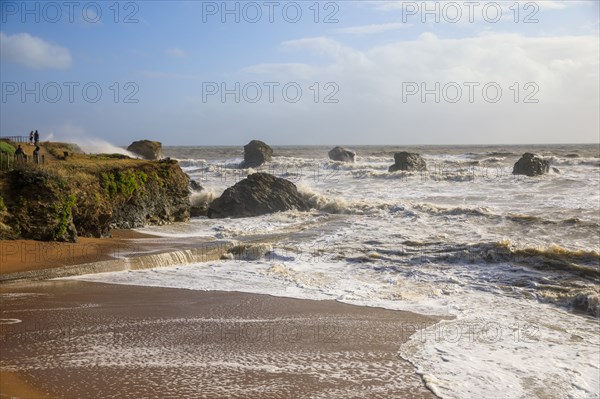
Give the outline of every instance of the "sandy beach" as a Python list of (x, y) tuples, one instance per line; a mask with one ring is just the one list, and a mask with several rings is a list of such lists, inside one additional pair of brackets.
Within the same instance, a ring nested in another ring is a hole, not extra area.
[(400, 346), (415, 329), (435, 323), (436, 319), (411, 313), (355, 306), (329, 301), (301, 300), (232, 292), (210, 292), (101, 284), (73, 281), (45, 281), (1, 285), (2, 312), (0, 328), (2, 382), (2, 397), (54, 397), (58, 398), (111, 397), (269, 398), (340, 397), (433, 398), (412, 366), (396, 355)]
[[(233, 292), (199, 291), (55, 280), (51, 281), (24, 281), (0, 284), (0, 397), (23, 398), (137, 397), (270, 398), (306, 397), (363, 397), (434, 398), (412, 366), (398, 356), (398, 348), (416, 330), (434, 323), (437, 319), (413, 313), (355, 306), (329, 301), (312, 301)], [(120, 258), (132, 258), (200, 247), (204, 240), (190, 240), (183, 244), (174, 240), (128, 230), (114, 230), (110, 239), (80, 238), (77, 243), (47, 243), (28, 240), (0, 241), (0, 274), (6, 276), (29, 271), (40, 271), (104, 261), (120, 262)]]

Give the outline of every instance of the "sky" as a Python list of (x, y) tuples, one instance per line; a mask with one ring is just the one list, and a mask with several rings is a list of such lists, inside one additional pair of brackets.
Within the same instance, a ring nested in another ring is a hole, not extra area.
[(95, 1), (4, 1), (0, 2), (0, 136), (25, 135), (37, 128), (43, 140), (104, 140), (120, 146), (141, 139), (159, 140), (165, 145), (242, 145), (255, 138), (277, 145), (600, 143), (600, 42), (598, 1), (311, 1)]

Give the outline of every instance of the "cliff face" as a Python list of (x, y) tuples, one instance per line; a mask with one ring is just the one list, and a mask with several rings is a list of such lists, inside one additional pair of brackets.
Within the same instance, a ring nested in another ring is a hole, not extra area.
[[(25, 167), (0, 174), (0, 184), (4, 210), (0, 209), (0, 239), (23, 238), (50, 241), (75, 241), (78, 235), (99, 237), (108, 235), (111, 228), (128, 228), (139, 227), (149, 224), (160, 224), (189, 220), (189, 203), (188, 178), (175, 161), (168, 160), (157, 162), (98, 158), (88, 159), (72, 162), (59, 162), (41, 167)], [(9, 228), (2, 229), (2, 223)]]

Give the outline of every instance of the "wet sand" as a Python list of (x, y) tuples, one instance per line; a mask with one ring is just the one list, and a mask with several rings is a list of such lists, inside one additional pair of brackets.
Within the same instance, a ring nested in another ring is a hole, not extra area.
[(140, 250), (141, 247), (145, 247), (144, 242), (156, 237), (131, 230), (111, 230), (111, 238), (91, 238), (79, 237), (77, 243), (51, 242), (28, 240), (0, 240), (0, 274), (11, 273), (90, 263), (114, 259)]
[(2, 374), (1, 397), (16, 395), (24, 398), (39, 392), (47, 397), (68, 398), (96, 397), (111, 398), (135, 397), (166, 398), (435, 398), (426, 388), (412, 366), (397, 355), (399, 348), (414, 330), (435, 323), (437, 319), (412, 313), (354, 306), (330, 301), (301, 300), (232, 292), (200, 291), (115, 285), (64, 280), (6, 284), (0, 285), (1, 311), (0, 320), (0, 367)]
[[(175, 238), (160, 237), (138, 232), (131, 230), (113, 230), (111, 238), (79, 238), (77, 243), (47, 242), (28, 240), (0, 240), (0, 283), (17, 280), (36, 280), (107, 271), (124, 270), (123, 260), (136, 260), (138, 264), (130, 266), (144, 268), (148, 265), (152, 266), (152, 261), (144, 262), (143, 258), (148, 258), (158, 254), (175, 253), (185, 251), (194, 251), (194, 261), (203, 261), (215, 259), (228, 248), (225, 242), (217, 241), (207, 238), (199, 237), (182, 240)], [(91, 266), (87, 269), (77, 267), (84, 265)]]

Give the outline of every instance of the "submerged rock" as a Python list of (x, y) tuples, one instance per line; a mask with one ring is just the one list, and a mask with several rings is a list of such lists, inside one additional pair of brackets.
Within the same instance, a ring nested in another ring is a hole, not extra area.
[(578, 310), (585, 312), (592, 315), (596, 317), (600, 317), (600, 297), (597, 293), (593, 292), (581, 292), (576, 295), (572, 302), (573, 307)]
[(255, 173), (225, 190), (223, 194), (209, 205), (208, 218), (243, 217), (248, 217), (295, 209), (302, 211), (308, 211), (310, 207), (307, 202), (299, 193), (295, 185), (290, 181), (265, 173)]
[(127, 148), (127, 150), (142, 157), (147, 160), (159, 160), (163, 158), (162, 145), (160, 142), (155, 141), (143, 140), (133, 142)]
[(345, 162), (354, 162), (356, 153), (353, 151), (346, 149), (342, 147), (337, 146), (328, 152), (328, 155), (331, 160)]
[(244, 146), (244, 160), (241, 166), (244, 168), (253, 168), (261, 166), (264, 162), (268, 162), (272, 159), (273, 151), (271, 147), (265, 143), (259, 140), (251, 140), (248, 144)]
[(204, 189), (197, 181), (190, 179), (189, 185), (191, 191), (198, 192), (203, 191)]
[(209, 203), (213, 198), (213, 194), (198, 183), (194, 180), (190, 180), (190, 189), (191, 193), (190, 198), (190, 216), (193, 217), (207, 216)]
[(531, 177), (535, 176), (542, 175), (549, 172), (549, 162), (531, 153), (526, 153), (514, 164), (513, 171), (513, 175), (526, 175)]
[(425, 160), (420, 156), (422, 155), (415, 153), (403, 152), (399, 152), (394, 154), (395, 163), (389, 167), (388, 171), (390, 172), (401, 171), (427, 171), (427, 166)]
[(259, 260), (269, 255), (273, 250), (271, 244), (259, 243), (257, 244), (239, 244), (234, 246), (226, 252), (231, 255), (230, 259), (249, 261)]

